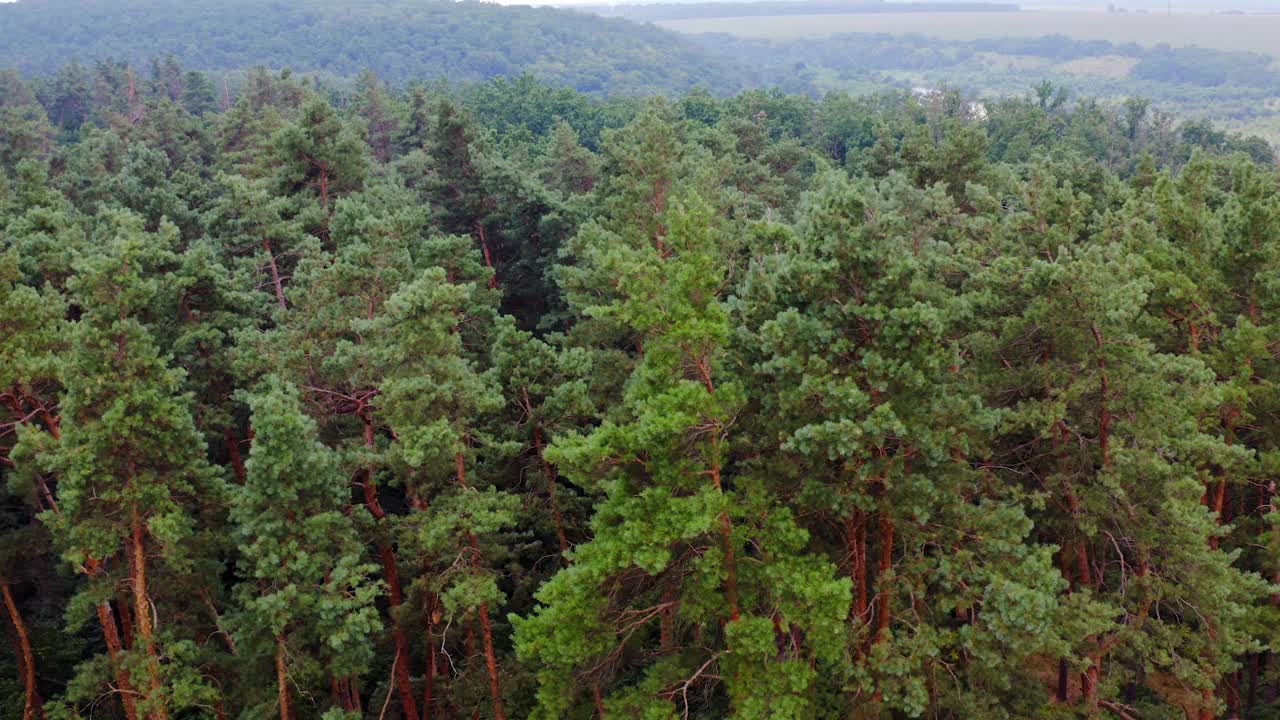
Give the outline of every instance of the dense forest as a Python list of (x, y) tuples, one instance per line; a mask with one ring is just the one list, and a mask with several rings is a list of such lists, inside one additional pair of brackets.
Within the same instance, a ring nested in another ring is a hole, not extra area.
[(529, 72), (549, 82), (596, 94), (678, 93), (700, 85), (732, 94), (752, 83), (752, 74), (671, 31), (590, 14), (549, 8), (504, 7), (484, 2), (440, 0), (283, 0), (195, 0), (178, 4), (164, 0), (26, 0), (0, 5), (0, 25), (6, 36), (0, 47), (0, 66), (28, 73), (50, 74), (74, 60), (87, 64), (118, 59), (142, 66), (155, 57), (172, 54), (187, 66), (206, 71), (236, 71), (260, 65), (352, 78), (366, 68), (393, 82), (444, 77), (453, 82), (468, 82)]
[(605, 100), (524, 77), (474, 84), (389, 86), (370, 71), (346, 89), (287, 72), (253, 70), (234, 88), (163, 57), (143, 68), (109, 61), (34, 77), (0, 73), (0, 621), (14, 651), (0, 656), (0, 718), (31, 720), (562, 718), (1278, 718), (1280, 702), (1280, 173), (1268, 144), (1153, 112), (1141, 99), (1114, 106), (1072, 97), (1050, 84), (980, 106), (954, 93), (805, 96), (772, 91)]

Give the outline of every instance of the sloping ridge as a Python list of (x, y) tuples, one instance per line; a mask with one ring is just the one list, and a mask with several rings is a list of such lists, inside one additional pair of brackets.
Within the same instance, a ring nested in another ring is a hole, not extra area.
[(171, 52), (188, 68), (218, 71), (261, 65), (351, 77), (367, 67), (390, 81), (442, 77), (458, 83), (529, 72), (545, 80), (595, 94), (677, 93), (700, 85), (727, 94), (752, 84), (749, 70), (671, 30), (569, 10), (432, 0), (143, 0), (24, 0), (0, 6), (0, 24), (6, 38), (0, 44), (0, 65), (28, 73), (50, 73), (71, 60), (122, 59), (141, 64)]

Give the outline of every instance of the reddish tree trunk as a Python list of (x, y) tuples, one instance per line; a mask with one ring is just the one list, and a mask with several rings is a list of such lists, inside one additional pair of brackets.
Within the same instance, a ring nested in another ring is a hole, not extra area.
[(391, 547), (385, 543), (379, 545), (379, 554), (388, 586), (388, 601), (392, 611), (392, 632), (397, 660), (395, 671), (395, 680), (402, 705), (402, 710), (406, 718), (418, 718), (418, 711), (412, 689), (408, 664), (409, 658), (407, 637), (401, 624), (396, 618), (396, 611), (402, 604), (403, 600), (396, 561)]
[(362, 712), (361, 695), (359, 677), (354, 675), (347, 678), (347, 687), (350, 699), (351, 709), (358, 713)]
[[(1215, 515), (1216, 523), (1220, 526), (1226, 523), (1228, 519), (1225, 512), (1227, 491), (1226, 480), (1224, 476), (1220, 476), (1213, 493), (1211, 509)], [(1234, 445), (1236, 419), (1240, 413), (1235, 407), (1228, 407), (1227, 416), (1224, 422), (1224, 443), (1229, 446)], [(1209, 542), (1211, 549), (1218, 549), (1221, 540), (1216, 534), (1211, 536)], [(1206, 490), (1206, 500), (1208, 500), (1208, 490)]]
[(850, 577), (854, 587), (852, 614), (854, 618), (864, 622), (867, 620), (868, 604), (866, 541), (866, 522), (865, 513), (860, 509), (855, 509), (846, 521), (846, 542), (850, 556)]
[[(419, 715), (410, 680), (409, 658), (407, 637), (399, 620), (397, 611), (402, 603), (402, 593), (394, 551), (388, 543), (379, 542), (378, 552), (388, 587), (388, 598), (392, 619), (392, 633), (396, 656), (395, 667), (395, 682), (402, 705), (402, 712), (406, 718), (417, 719)], [(376, 521), (380, 521), (387, 515), (378, 500), (373, 467), (371, 463), (366, 469), (363, 487), (367, 510)], [(372, 452), (374, 445), (374, 426), (371, 418), (366, 412), (362, 417), (364, 424), (364, 437), (366, 449)]]
[(357, 679), (353, 676), (342, 677), (338, 682), (341, 693), (341, 699), (340, 706), (349, 711), (357, 713), (361, 713), (361, 701)]
[(487, 603), (481, 603), (478, 607), (478, 614), (482, 632), (482, 637), (486, 666), (489, 678), (489, 685), (492, 701), (494, 720), (507, 720), (503, 707), (492, 629)]
[(493, 261), (491, 252), (484, 227), (481, 222), (476, 222), (475, 227), (478, 239), (480, 242), (484, 260), (491, 273), (487, 283), (489, 288), (493, 289), (498, 287), (498, 283), (496, 275), (496, 268)]
[[(1101, 657), (1098, 653), (1090, 656), (1090, 664), (1081, 675), (1081, 688), (1082, 702), (1091, 714), (1096, 714), (1098, 703), (1097, 687), (1099, 680)], [(1089, 562), (1088, 548), (1083, 541), (1079, 541), (1076, 548), (1077, 560), (1079, 571), (1079, 586), (1088, 587), (1093, 585), (1093, 576)], [(1087, 642), (1094, 642), (1094, 638), (1090, 637)]]
[(246, 471), (242, 454), (240, 450), (240, 443), (235, 434), (234, 430), (231, 426), (227, 426), (224, 430), (224, 444), (236, 478), (242, 486), (246, 480)]
[(280, 720), (290, 720), (291, 716), (290, 699), (288, 684), (286, 647), (282, 637), (277, 637), (276, 641), (275, 664), (277, 679), (277, 689)]
[(593, 683), (592, 688), (593, 699), (596, 709), (597, 717), (603, 720), (606, 716), (606, 711), (600, 687), (598, 683)]
[(115, 608), (120, 620), (121, 639), (124, 647), (127, 650), (132, 650), (135, 637), (135, 630), (129, 603), (127, 597), (117, 595)]
[(1068, 702), (1069, 696), (1069, 665), (1066, 658), (1060, 658), (1058, 669), (1058, 683), (1057, 698), (1059, 702), (1064, 703)]
[(147, 656), (148, 679), (150, 690), (146, 698), (150, 701), (150, 717), (154, 720), (166, 720), (168, 716), (166, 704), (163, 698), (163, 683), (161, 675), (161, 664), (154, 638), (155, 629), (147, 586), (147, 564), (142, 519), (136, 507), (132, 510), (131, 531), (131, 557), (130, 570), (138, 637)]
[(335, 704), (345, 711), (360, 711), (359, 699), (351, 677), (331, 676), (331, 696)]
[(1205, 688), (1202, 692), (1202, 702), (1198, 714), (1198, 720), (1215, 720), (1215, 716), (1216, 702), (1213, 690)]
[(61, 440), (60, 419), (57, 415), (55, 415), (46, 408), (42, 408), (41, 413), (45, 421), (47, 432), (56, 440)]
[(108, 655), (115, 672), (119, 692), (127, 720), (140, 720), (136, 709), (136, 692), (133, 687), (128, 672), (120, 664), (120, 656), (123, 650), (115, 618), (109, 601), (105, 600), (96, 606), (96, 610), (100, 624), (103, 630), (104, 640), (107, 647)]
[[(492, 703), (494, 720), (507, 720), (503, 706), (491, 623), (487, 603), (480, 603), (477, 610), (481, 628), (483, 645)], [(462, 488), (467, 488), (464, 454), (460, 451), (455, 454), (455, 465), (457, 481)], [(467, 539), (477, 561), (481, 555), (478, 539), (472, 530), (468, 529)]]
[(434, 684), (437, 671), (437, 659), (434, 642), (434, 620), (435, 600), (433, 595), (427, 599), (427, 609), (424, 615), (426, 662), (426, 671), (424, 677), (423, 704), (423, 720), (431, 720), (434, 712)]
[(15, 645), (18, 666), (25, 693), (23, 716), (23, 720), (33, 720), (44, 717), (42, 699), (37, 688), (37, 678), (34, 657), (27, 628), (14, 599), (7, 579), (0, 576), (0, 593), (16, 636)]
[[(725, 593), (731, 622), (740, 619), (740, 611), (738, 599), (736, 564), (732, 533), (732, 523), (727, 511), (721, 513), (719, 520), (721, 540), (725, 569)], [(712, 380), (710, 363), (705, 356), (694, 357), (694, 363), (702, 379), (706, 392), (710, 395), (715, 395), (715, 388)], [(723, 495), (721, 468), (718, 457), (718, 437), (712, 440), (713, 461), (709, 472), (713, 486), (718, 494)]]
[[(1224, 516), (1226, 493), (1226, 483), (1225, 478), (1220, 478), (1216, 484), (1213, 495), (1212, 506), (1211, 508), (1215, 515), (1216, 521), (1218, 525), (1224, 524)], [(1220, 543), (1220, 539), (1216, 534), (1210, 537), (1209, 546), (1213, 549), (1218, 549)]]
[(281, 308), (287, 310), (288, 306), (286, 300), (283, 290), (282, 279), (273, 249), (269, 239), (264, 237), (262, 241), (264, 250), (267, 254), (268, 262), (268, 266), (275, 295), (278, 303)]
[(1101, 657), (1091, 656), (1088, 668), (1082, 673), (1081, 680), (1082, 702), (1092, 718), (1096, 715), (1099, 701), (1098, 694), (1098, 687)]
[(335, 705), (344, 710), (350, 710), (347, 706), (347, 698), (345, 689), (341, 685), (339, 677), (335, 675), (330, 675), (330, 682), (331, 699)]

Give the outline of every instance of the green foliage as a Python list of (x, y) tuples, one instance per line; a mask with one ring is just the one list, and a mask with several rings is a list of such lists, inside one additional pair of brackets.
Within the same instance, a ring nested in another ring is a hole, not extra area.
[[(372, 638), (381, 627), (373, 602), (382, 590), (369, 577), (377, 567), (364, 561), (355, 523), (343, 512), (348, 494), (336, 453), (317, 442), (315, 423), (303, 414), (297, 391), (273, 376), (247, 398), (255, 433), (253, 447), (246, 462), (246, 482), (233, 494), (231, 518), (238, 531), (245, 581), (238, 589), (241, 609), (233, 621), (239, 648), (261, 649), (270, 657), (278, 641), (287, 648), (290, 683), (302, 688), (311, 686), (321, 698), (328, 674), (360, 675), (369, 667), (373, 654)], [(241, 662), (250, 663), (255, 659), (242, 657)]]
[[(0, 109), (16, 109), (0, 152), (0, 577), (13, 599), (0, 613), (19, 654), (0, 656), (1, 716), (18, 718), (38, 695), (49, 718), (277, 717), (286, 702), (292, 718), (1026, 718), (1274, 716), (1280, 555), (1275, 478), (1280, 471), (1280, 183), (1268, 148), (1200, 121), (1179, 124), (1142, 99), (1115, 106), (1072, 97), (1054, 81), (981, 107), (959, 92), (801, 96), (772, 91), (604, 101), (525, 77), (462, 87), (418, 84), (403, 90), (365, 72), (353, 89), (260, 69), (218, 78), (184, 71), (175, 54), (140, 72), (123, 61), (71, 66), (30, 84), (3, 76)], [(1097, 50), (1065, 43), (1030, 47), (1065, 59)], [(352, 7), (344, 33), (356, 33), (374, 9)], [(465, 5), (459, 18), (507, 12)], [(24, 636), (35, 678), (20, 674)]]
[(478, 81), (497, 76), (515, 76), (527, 70), (544, 80), (591, 94), (638, 94), (685, 91), (699, 84), (731, 92), (740, 88), (751, 75), (671, 31), (571, 10), (444, 2), (379, 2), (335, 3), (322, 0), (298, 0), (267, 6), (245, 0), (188, 4), (178, 8), (151, 0), (132, 0), (109, 8), (81, 0), (57, 0), (0, 8), (0, 19), (11, 40), (0, 55), (0, 65), (28, 72), (50, 72), (74, 57), (85, 61), (123, 58), (141, 64), (167, 52), (203, 71), (240, 70), (254, 66), (285, 67), (351, 77), (368, 68), (391, 81), (444, 77), (456, 82)]

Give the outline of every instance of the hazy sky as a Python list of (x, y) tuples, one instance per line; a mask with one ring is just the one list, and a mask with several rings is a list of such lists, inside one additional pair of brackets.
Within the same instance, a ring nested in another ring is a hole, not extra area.
[[(1046, 7), (1098, 10), (1104, 10), (1109, 3), (1128, 8), (1165, 9), (1169, 0), (989, 0), (997, 2), (1009, 2), (1018, 4), (1025, 8)], [(1243, 10), (1248, 11), (1280, 11), (1280, 0), (1173, 0), (1174, 9), (1205, 11)], [(647, 4), (661, 2), (745, 1), (740, 0), (540, 0), (489, 0), (502, 4), (533, 5), (559, 5)], [(964, 2), (970, 0), (930, 0), (934, 2)], [(0, 0), (0, 3), (15, 2), (19, 0)]]

